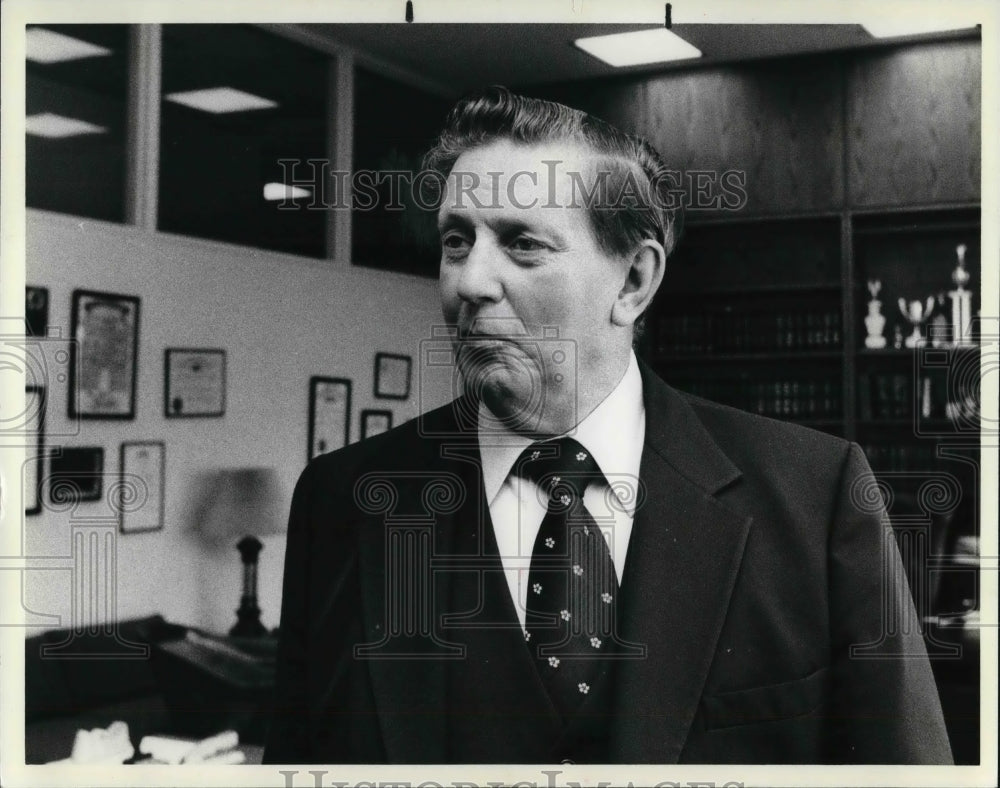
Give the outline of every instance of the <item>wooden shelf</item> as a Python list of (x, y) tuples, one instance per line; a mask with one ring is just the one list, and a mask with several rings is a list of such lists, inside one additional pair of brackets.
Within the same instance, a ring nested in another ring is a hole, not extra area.
[(902, 427), (910, 427), (915, 426), (922, 430), (933, 431), (933, 434), (915, 434), (910, 437), (914, 440), (940, 438), (943, 431), (953, 432), (957, 436), (963, 436), (968, 434), (957, 428), (955, 422), (946, 418), (922, 418), (915, 422), (913, 417), (907, 418), (857, 420), (857, 426), (862, 429), (873, 429), (878, 430), (883, 429), (897, 431)]
[(666, 290), (662, 296), (663, 300), (686, 298), (694, 296), (701, 298), (717, 298), (751, 295), (797, 295), (808, 293), (839, 295), (841, 290), (841, 283), (798, 283), (800, 284), (735, 286), (731, 288), (713, 288), (695, 291), (690, 289), (678, 290)]
[(905, 348), (897, 349), (893, 348), (877, 349), (862, 348), (855, 351), (856, 355), (859, 359), (869, 358), (875, 360), (898, 359), (905, 359), (912, 361), (917, 350), (945, 351), (956, 354), (970, 353), (974, 351), (978, 353), (981, 349), (979, 345), (957, 346), (948, 345), (937, 348), (925, 347), (914, 349)]
[(780, 420), (785, 421), (803, 426), (817, 428), (828, 428), (833, 427), (842, 429), (844, 425), (844, 418), (832, 419), (816, 419), (788, 417), (780, 417)]
[(836, 350), (818, 350), (814, 351), (784, 351), (749, 353), (714, 353), (710, 351), (696, 351), (686, 354), (657, 354), (653, 357), (656, 363), (695, 365), (741, 362), (762, 363), (796, 361), (838, 361), (842, 359), (844, 352)]

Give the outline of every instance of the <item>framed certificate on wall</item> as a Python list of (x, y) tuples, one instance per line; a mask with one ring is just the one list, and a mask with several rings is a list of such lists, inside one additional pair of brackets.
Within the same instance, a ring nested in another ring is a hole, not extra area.
[(70, 354), (70, 392), (67, 399), (70, 418), (113, 419), (133, 419), (135, 415), (135, 400), (140, 299), (138, 297), (76, 289), (72, 295), (72, 337), (78, 347), (78, 352)]
[(119, 513), (119, 529), (121, 533), (133, 533), (159, 530), (163, 528), (165, 473), (165, 445), (162, 441), (122, 442), (120, 452), (120, 473), (118, 490), (113, 502)]
[(226, 351), (221, 349), (203, 349), (171, 348), (165, 350), (164, 395), (164, 413), (167, 418), (200, 417), (222, 417), (225, 412), (226, 386)]
[(25, 423), (28, 445), (25, 450), (25, 464), (23, 468), (23, 490), (25, 511), (26, 515), (40, 514), (42, 508), (41, 481), (43, 476), (44, 460), (44, 434), (46, 395), (45, 386), (29, 385), (25, 389)]
[(314, 376), (310, 378), (309, 399), (309, 435), (308, 458), (310, 460), (321, 454), (329, 452), (346, 445), (349, 441), (349, 435), (351, 400), (351, 381), (347, 379)]
[(378, 398), (406, 400), (410, 394), (412, 366), (412, 356), (390, 353), (376, 353), (374, 376), (375, 380), (374, 391), (374, 396)]
[(392, 427), (393, 415), (392, 411), (388, 410), (364, 409), (361, 413), (361, 438), (364, 439), (389, 431)]

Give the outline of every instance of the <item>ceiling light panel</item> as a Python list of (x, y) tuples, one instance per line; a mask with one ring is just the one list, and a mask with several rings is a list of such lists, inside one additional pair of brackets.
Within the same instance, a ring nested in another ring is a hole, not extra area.
[(278, 106), (277, 102), (230, 87), (213, 88), (172, 93), (165, 96), (167, 100), (202, 111), (217, 114), (223, 114), (248, 111), (254, 111), (273, 108)]
[(669, 30), (661, 27), (653, 29), (578, 39), (574, 43), (589, 54), (614, 67), (622, 67), (697, 58), (702, 56), (701, 51)]
[(311, 189), (301, 187), (277, 182), (269, 182), (264, 185), (263, 190), (263, 196), (266, 201), (280, 201), (310, 198), (313, 193)]
[(25, 117), (25, 125), (26, 133), (51, 139), (59, 139), (84, 135), (108, 133), (108, 128), (81, 120), (47, 112)]
[(113, 50), (40, 27), (31, 27), (26, 30), (26, 56), (28, 60), (43, 64), (50, 64), (87, 58), (111, 55)]

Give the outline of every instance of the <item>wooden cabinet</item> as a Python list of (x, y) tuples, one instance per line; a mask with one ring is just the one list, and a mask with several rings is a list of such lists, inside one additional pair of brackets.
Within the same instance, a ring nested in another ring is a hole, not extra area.
[[(532, 91), (588, 111), (648, 140), (660, 151), (669, 167), (686, 173), (739, 171), (745, 174), (746, 202), (735, 212), (742, 217), (817, 213), (844, 208), (885, 208), (976, 202), (980, 199), (981, 43), (977, 38), (872, 49), (831, 55), (791, 58), (559, 86)], [(728, 211), (695, 209), (694, 215), (725, 215)]]
[[(682, 173), (691, 202), (687, 207), (693, 215), (716, 216), (736, 213), (742, 216), (816, 212), (842, 207), (844, 194), (841, 66), (836, 59), (799, 59), (793, 69), (784, 60), (605, 82), (583, 86), (571, 85), (544, 94), (601, 117), (625, 130), (645, 136), (661, 154), (669, 167)], [(695, 193), (698, 178), (706, 178), (710, 196), (720, 195), (723, 174), (739, 172), (746, 198), (734, 206), (731, 201), (700, 200)]]
[(847, 176), (850, 205), (864, 207), (974, 202), (980, 200), (981, 96), (981, 46), (979, 41), (956, 41), (938, 44), (880, 50), (856, 55), (849, 63), (847, 75)]

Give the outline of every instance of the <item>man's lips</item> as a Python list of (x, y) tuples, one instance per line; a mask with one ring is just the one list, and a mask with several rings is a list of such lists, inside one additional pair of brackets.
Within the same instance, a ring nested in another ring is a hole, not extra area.
[(467, 317), (458, 323), (458, 337), (463, 340), (504, 340), (513, 341), (519, 338), (523, 339), (529, 335), (522, 321), (516, 318), (478, 317), (471, 318)]
[(524, 345), (525, 336), (512, 336), (508, 334), (498, 334), (477, 332), (463, 335), (460, 331), (457, 346), (459, 355), (467, 363), (474, 360), (483, 361), (488, 358), (499, 355), (511, 355), (532, 357), (537, 354), (537, 350), (533, 351), (533, 347)]

